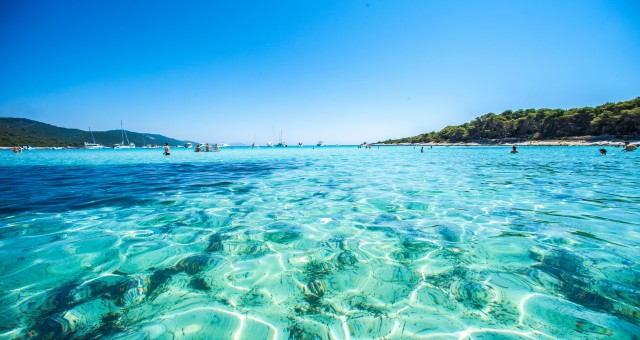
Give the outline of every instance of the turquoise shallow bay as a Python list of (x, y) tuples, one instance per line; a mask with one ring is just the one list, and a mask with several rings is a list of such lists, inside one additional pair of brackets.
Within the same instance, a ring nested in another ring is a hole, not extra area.
[(374, 338), (503, 339), (601, 338), (635, 339), (640, 332), (640, 155), (608, 147), (609, 155), (600, 157), (597, 147), (521, 147), (518, 155), (510, 155), (510, 147), (437, 147), (420, 152), (420, 147), (381, 147), (368, 150), (351, 147), (227, 148), (218, 153), (199, 153), (177, 148), (166, 158), (160, 149), (108, 150), (37, 150), (14, 154), (8, 150), (0, 152), (0, 305), (0, 338), (157, 339), (190, 338), (243, 339), (370, 339)]

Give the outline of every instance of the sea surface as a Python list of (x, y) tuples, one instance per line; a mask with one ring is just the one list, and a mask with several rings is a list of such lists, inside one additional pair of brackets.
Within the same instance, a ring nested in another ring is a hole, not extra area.
[(33, 338), (56, 339), (429, 339), (637, 339), (640, 334), (640, 153), (608, 147), (609, 155), (599, 156), (597, 147), (519, 147), (520, 154), (510, 154), (510, 147), (425, 147), (423, 154), (418, 147), (308, 147), (300, 148), (223, 148), (221, 152), (201, 153), (175, 148), (170, 156), (162, 156), (163, 149), (105, 150), (36, 150), (15, 154), (8, 149), (0, 151), (0, 339)]

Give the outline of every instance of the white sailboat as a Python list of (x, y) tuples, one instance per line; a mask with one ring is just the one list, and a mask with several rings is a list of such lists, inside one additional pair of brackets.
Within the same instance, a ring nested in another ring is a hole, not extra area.
[[(121, 124), (122, 140), (121, 144), (116, 144), (114, 145), (114, 149), (130, 149), (135, 148), (135, 144), (133, 142), (129, 142), (126, 132), (123, 128), (122, 120), (121, 119)], [(125, 142), (125, 138), (126, 140), (126, 145)]]
[(89, 127), (89, 131), (91, 135), (92, 139), (92, 143), (90, 143), (84, 142), (84, 149), (100, 149), (104, 148), (104, 146), (95, 142), (95, 139), (92, 133), (90, 126)]
[(274, 145), (277, 147), (285, 147), (287, 146), (285, 142), (283, 141), (282, 136), (282, 131), (280, 131), (280, 135), (278, 144)]
[(320, 146), (325, 146), (325, 143), (323, 141), (319, 141), (317, 144), (317, 146), (322, 147)]

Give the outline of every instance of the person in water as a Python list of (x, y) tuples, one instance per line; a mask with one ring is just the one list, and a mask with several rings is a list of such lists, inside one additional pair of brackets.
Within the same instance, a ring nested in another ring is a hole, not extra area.
[(219, 150), (219, 146), (216, 142), (215, 147), (215, 151), (218, 152)]
[(165, 143), (164, 147), (164, 151), (163, 155), (167, 155), (166, 156), (170, 155), (170, 148), (168, 143)]
[(206, 150), (206, 152), (210, 152), (211, 150), (211, 145), (208, 143), (207, 143), (205, 148)]
[(635, 151), (637, 148), (637, 146), (629, 143), (627, 140), (624, 144), (623, 151)]
[(511, 153), (514, 154), (519, 153), (517, 150), (515, 145), (513, 146), (512, 147)]
[(605, 155), (607, 154), (607, 150), (603, 148), (599, 149), (600, 156), (601, 155)]
[(195, 149), (195, 152), (201, 152), (201, 148), (200, 144), (198, 144)]

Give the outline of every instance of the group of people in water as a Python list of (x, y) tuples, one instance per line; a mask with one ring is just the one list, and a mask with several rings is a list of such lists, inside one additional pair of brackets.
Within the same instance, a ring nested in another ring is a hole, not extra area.
[[(204, 146), (205, 149), (204, 152), (210, 152), (212, 151), (211, 146), (209, 143), (204, 144)], [(202, 144), (198, 144), (195, 149), (195, 152), (202, 152)], [(217, 144), (215, 144), (215, 150), (216, 152), (219, 151), (219, 145)]]
[[(195, 152), (211, 152), (212, 148), (210, 144), (206, 143), (205, 145), (204, 143), (204, 150), (202, 150), (203, 144), (198, 144), (195, 149)], [(167, 156), (170, 155), (170, 147), (168, 143), (165, 143), (164, 147), (164, 151), (163, 155)], [(215, 150), (213, 151), (218, 152), (219, 150), (219, 145), (215, 143)]]
[[(622, 150), (628, 152), (637, 150), (638, 146), (634, 144), (630, 144), (627, 140), (627, 142), (625, 142)], [(600, 155), (604, 155), (603, 156), (607, 154), (607, 150), (603, 148), (602, 147), (599, 151)], [(617, 145), (616, 147), (618, 147)]]
[[(623, 149), (622, 151), (626, 151), (628, 152), (637, 150), (638, 146), (634, 144), (630, 144), (627, 140), (624, 144)], [(607, 150), (603, 148), (600, 148), (599, 151), (600, 155), (605, 155), (607, 154)], [(512, 148), (511, 153), (514, 154), (519, 153), (515, 145)]]

